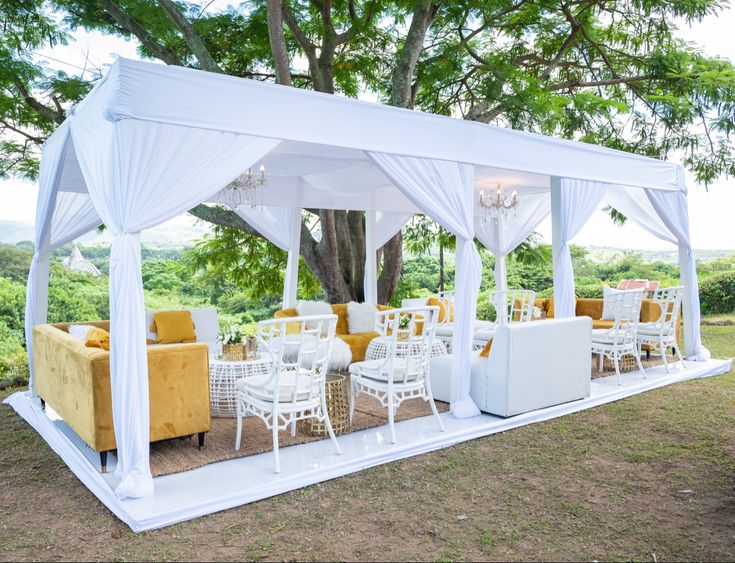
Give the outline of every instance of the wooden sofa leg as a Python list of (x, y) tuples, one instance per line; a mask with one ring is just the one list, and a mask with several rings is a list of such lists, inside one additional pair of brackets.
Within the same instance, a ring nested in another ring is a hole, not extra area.
[(198, 434), (198, 445), (200, 450), (203, 449), (205, 441), (205, 437), (206, 433), (205, 432), (201, 432), (199, 433)]
[(101, 473), (107, 473), (107, 458), (108, 452), (106, 451), (101, 451), (103, 452), (99, 452), (100, 459)]
[(39, 397), (41, 408), (45, 411), (46, 406), (46, 402), (40, 397)]
[(650, 349), (647, 349), (646, 352), (646, 359), (649, 360), (650, 360)]

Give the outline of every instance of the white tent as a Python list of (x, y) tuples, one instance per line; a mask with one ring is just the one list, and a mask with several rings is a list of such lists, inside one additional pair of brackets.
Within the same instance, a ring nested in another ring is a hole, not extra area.
[[(42, 156), (36, 230), (36, 250), (28, 280), (26, 330), (32, 374), (32, 326), (46, 321), (49, 257), (51, 250), (104, 223), (113, 237), (110, 260), (111, 369), (113, 412), (118, 453), (116, 494), (119, 498), (147, 496), (153, 488), (149, 464), (149, 421), (144, 306), (140, 267), (140, 231), (158, 224), (204, 201), (216, 202), (218, 192), (245, 169), (263, 161), (269, 174), (264, 196), (265, 210), (242, 210), (242, 216), (290, 255), (284, 297), (286, 305), (295, 302), (301, 208), (359, 209), (368, 212), (366, 298), (375, 301), (375, 253), (414, 212), (426, 213), (457, 237), (456, 318), (452, 414), (469, 418), (479, 412), (469, 396), (469, 367), (473, 319), (481, 272), (480, 259), (472, 239), (476, 236), (501, 258), (528, 235), (550, 208), (553, 222), (554, 276), (557, 316), (574, 315), (574, 285), (569, 243), (607, 194), (617, 193), (616, 206), (657, 235), (679, 244), (682, 280), (687, 289), (684, 308), (686, 353), (690, 359), (708, 359), (700, 340), (697, 280), (688, 231), (687, 195), (682, 169), (674, 164), (589, 145), (194, 70), (121, 59), (46, 142)], [(499, 181), (521, 195), (521, 218), (489, 227), (476, 219), (478, 190), (492, 188)]]

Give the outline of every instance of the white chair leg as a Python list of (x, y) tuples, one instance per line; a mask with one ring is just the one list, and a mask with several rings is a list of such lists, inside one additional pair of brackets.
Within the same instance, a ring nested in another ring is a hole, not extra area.
[(336, 453), (341, 456), (341, 449), (334, 432), (328, 412), (326, 403), (326, 399), (324, 395), (322, 395), (321, 404), (322, 402), (322, 410), (326, 425), (328, 433), (335, 447)]
[[(638, 352), (635, 356), (638, 367), (642, 374), (644, 379), (646, 379), (647, 375), (645, 370), (642, 364), (641, 357), (641, 356)], [(667, 368), (667, 373), (668, 371), (668, 366)]]
[(354, 413), (356, 396), (356, 386), (354, 382), (351, 377), (350, 393), (349, 396), (349, 421), (350, 425), (352, 425)]
[(599, 354), (599, 373), (601, 373), (603, 372), (604, 362), (604, 355), (601, 351)]
[(670, 370), (667, 357), (667, 348), (662, 339), (659, 343), (661, 357), (667, 374), (670, 373)]
[(389, 421), (389, 425), (391, 437), (391, 443), (396, 444), (395, 425), (394, 421), (395, 417), (395, 413), (394, 400), (393, 393), (390, 393), (389, 398), (388, 411)]
[(280, 473), (279, 445), (278, 436), (278, 413), (276, 409), (274, 409), (272, 415), (272, 433), (273, 441), (274, 463), (274, 469), (275, 473)]
[(429, 392), (429, 397), (428, 401), (431, 407), (431, 409), (437, 421), (441, 432), (444, 432), (445, 430), (442, 419), (439, 414), (432, 395)]
[(239, 398), (237, 400), (237, 426), (236, 435), (235, 450), (239, 451), (241, 446), (242, 426), (242, 415), (240, 403)]
[(679, 363), (680, 361), (683, 368), (684, 366), (684, 359), (679, 348), (678, 343), (674, 343), (674, 349), (679, 361)]
[(294, 416), (292, 417), (291, 426), (291, 436), (294, 437), (296, 436), (297, 426), (296, 422), (297, 424), (296, 417)]
[(614, 359), (614, 364), (616, 375), (617, 381), (617, 385), (621, 386), (622, 384), (622, 379), (619, 367), (619, 357), (617, 353), (615, 353), (613, 357)]

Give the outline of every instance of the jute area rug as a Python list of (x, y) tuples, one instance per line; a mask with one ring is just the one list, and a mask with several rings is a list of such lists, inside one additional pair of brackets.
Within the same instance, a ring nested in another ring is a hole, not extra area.
[[(259, 418), (249, 417), (243, 420), (243, 435), (240, 451), (235, 451), (236, 422), (235, 418), (213, 418), (211, 430), (206, 437), (204, 450), (199, 451), (196, 438), (181, 438), (152, 443), (150, 453), (151, 470), (154, 476), (159, 476), (186, 471), (216, 462), (272, 451), (272, 433)], [(352, 426), (344, 434), (376, 427), (387, 424), (387, 409), (381, 407), (377, 400), (363, 395), (357, 399)], [(431, 415), (431, 409), (427, 403), (419, 399), (413, 399), (402, 404), (397, 413), (396, 421), (406, 420)], [(329, 438), (308, 435), (298, 428), (296, 436), (292, 437), (289, 431), (280, 431), (279, 436), (279, 447), (286, 447)], [(598, 372), (597, 356), (592, 356), (592, 379), (614, 375), (614, 369), (605, 369), (602, 373)], [(661, 364), (660, 358), (654, 356), (649, 360), (643, 360), (644, 369)], [(449, 411), (449, 404), (436, 400), (438, 412), (445, 412)]]
[[(243, 431), (240, 450), (235, 452), (236, 418), (212, 418), (212, 429), (207, 433), (203, 450), (198, 449), (196, 437), (175, 439), (151, 443), (150, 458), (151, 471), (154, 477), (191, 470), (209, 464), (235, 458), (254, 455), (272, 450), (272, 433), (258, 417), (248, 417), (243, 420)], [(344, 434), (371, 428), (387, 424), (387, 409), (381, 406), (376, 399), (363, 395), (358, 398), (355, 405), (355, 411), (352, 426)], [(397, 412), (396, 421), (404, 420), (431, 415), (431, 410), (428, 403), (420, 399), (413, 399), (402, 403)], [(296, 437), (291, 436), (290, 430), (279, 432), (279, 447), (286, 447), (329, 438), (307, 435), (298, 425)], [(449, 411), (449, 404), (436, 400), (437, 409), (440, 413)]]

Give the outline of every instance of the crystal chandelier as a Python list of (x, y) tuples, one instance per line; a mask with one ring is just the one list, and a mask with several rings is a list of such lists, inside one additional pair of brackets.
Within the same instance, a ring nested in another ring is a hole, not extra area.
[(510, 195), (498, 184), (497, 191), (491, 191), (486, 197), (484, 190), (480, 191), (479, 204), (485, 211), (485, 220), (487, 220), (488, 212), (495, 217), (507, 217), (511, 210), (516, 213), (519, 203), (517, 192), (513, 191)]
[(251, 168), (240, 175), (221, 190), (219, 194), (218, 202), (227, 206), (234, 210), (243, 205), (249, 204), (252, 208), (256, 207), (257, 201), (258, 190), (265, 185), (265, 166), (261, 164), (258, 175), (254, 175)]

